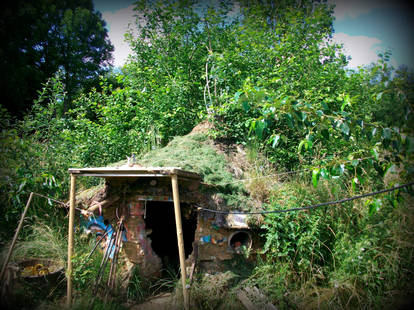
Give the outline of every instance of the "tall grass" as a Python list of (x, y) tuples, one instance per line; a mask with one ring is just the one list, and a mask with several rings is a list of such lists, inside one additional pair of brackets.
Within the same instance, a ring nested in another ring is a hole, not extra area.
[[(11, 257), (11, 261), (20, 261), (33, 258), (45, 258), (57, 261), (63, 265), (66, 260), (67, 254), (67, 241), (65, 237), (64, 229), (57, 226), (51, 226), (37, 219), (36, 224), (30, 226), (30, 233), (21, 240), (17, 242)], [(2, 258), (5, 256), (10, 246), (5, 246), (2, 252)]]

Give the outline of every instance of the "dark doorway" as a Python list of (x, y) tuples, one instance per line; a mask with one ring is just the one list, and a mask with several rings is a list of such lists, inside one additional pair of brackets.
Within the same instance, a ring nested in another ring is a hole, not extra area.
[[(179, 269), (179, 258), (177, 240), (174, 206), (172, 202), (164, 202), (152, 201), (146, 203), (146, 217), (145, 219), (147, 231), (151, 230), (151, 232), (148, 236), (152, 241), (152, 248), (157, 255), (161, 258), (163, 265), (163, 272), (173, 269), (177, 273)], [(197, 221), (196, 212), (192, 212), (188, 208), (192, 207), (184, 203), (181, 203), (182, 223), (185, 254), (186, 259), (193, 251), (192, 244), (194, 240)]]

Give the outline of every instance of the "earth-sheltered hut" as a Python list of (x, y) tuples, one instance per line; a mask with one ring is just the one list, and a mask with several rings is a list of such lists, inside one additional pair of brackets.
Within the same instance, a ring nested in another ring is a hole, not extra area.
[[(71, 181), (71, 191), (69, 225), (73, 226), (75, 205), (92, 213), (101, 215), (109, 222), (114, 223), (121, 215), (125, 217), (126, 239), (123, 243), (123, 250), (128, 260), (139, 267), (142, 275), (148, 277), (159, 276), (163, 265), (167, 261), (179, 264), (181, 271), (181, 280), (183, 285), (184, 305), (188, 305), (188, 293), (185, 283), (187, 274), (193, 272), (196, 261), (199, 267), (216, 269), (221, 261), (230, 259), (243, 250), (255, 250), (261, 246), (260, 238), (249, 229), (247, 216), (242, 214), (208, 212), (203, 208), (219, 209), (223, 210), (223, 201), (216, 196), (218, 186), (202, 182), (206, 179), (206, 170), (214, 174), (209, 167), (198, 173), (185, 165), (188, 170), (178, 167), (156, 167), (124, 164), (113, 167), (70, 169)], [(76, 178), (82, 176), (91, 176), (105, 178), (105, 184), (85, 197), (75, 197)], [(178, 137), (180, 148), (185, 148), (185, 141), (200, 141), (200, 136), (195, 134), (184, 137)], [(72, 287), (71, 280), (72, 262), (68, 259), (68, 303), (71, 303)], [(211, 150), (204, 149), (205, 142), (199, 142), (204, 144), (191, 150), (200, 157), (205, 150), (209, 155)], [(69, 259), (73, 253), (73, 227), (69, 235), (68, 255)], [(212, 163), (221, 169), (219, 162)], [(186, 151), (181, 149), (180, 154)]]

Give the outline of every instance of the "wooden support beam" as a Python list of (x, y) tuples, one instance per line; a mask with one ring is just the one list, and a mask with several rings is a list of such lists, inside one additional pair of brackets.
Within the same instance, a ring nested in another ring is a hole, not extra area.
[(66, 302), (67, 308), (70, 308), (72, 304), (72, 258), (73, 254), (74, 226), (74, 217), (76, 194), (75, 196), (76, 190), (76, 177), (73, 173), (70, 176), (70, 199), (69, 218), (69, 222), (68, 226), (69, 230), (68, 237), (68, 259), (66, 277), (67, 275), (67, 298)]
[(173, 196), (175, 217), (177, 237), (180, 265), (181, 273), (181, 277), (183, 292), (184, 306), (185, 310), (189, 310), (189, 298), (188, 291), (186, 285), (186, 276), (185, 259), (185, 255), (182, 226), (180, 204), (178, 184), (178, 179), (177, 174), (172, 174), (171, 177)]

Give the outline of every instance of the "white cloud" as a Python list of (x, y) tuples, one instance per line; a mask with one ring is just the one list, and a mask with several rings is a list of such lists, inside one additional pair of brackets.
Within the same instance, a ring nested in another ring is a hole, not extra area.
[(113, 12), (103, 12), (102, 15), (103, 18), (107, 23), (109, 29), (108, 34), (110, 40), (114, 46), (114, 50), (113, 54), (114, 60), (114, 66), (117, 67), (123, 66), (128, 56), (131, 52), (131, 49), (124, 39), (124, 34), (127, 32), (129, 24), (133, 26), (135, 22), (134, 12), (133, 10), (134, 6), (129, 6), (129, 7)]
[(351, 36), (347, 34), (343, 33), (335, 33), (333, 36), (333, 41), (337, 43), (343, 43), (344, 45), (345, 54), (352, 58), (347, 66), (351, 68), (356, 68), (359, 66), (367, 65), (378, 60), (377, 52), (381, 50), (380, 44), (383, 42), (381, 40), (375, 37), (362, 36)]
[(360, 15), (368, 13), (375, 9), (384, 7), (389, 5), (391, 1), (383, 0), (330, 0), (329, 3), (332, 4), (332, 3), (336, 5), (334, 11), (334, 15), (337, 21), (340, 21), (348, 18), (353, 19), (357, 18)]

